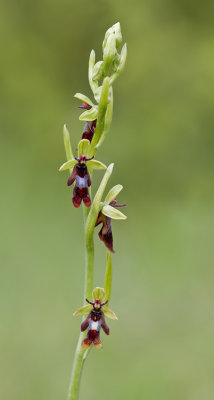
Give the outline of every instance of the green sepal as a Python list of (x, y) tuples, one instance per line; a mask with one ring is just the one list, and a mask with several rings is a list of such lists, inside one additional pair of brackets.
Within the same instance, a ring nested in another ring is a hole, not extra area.
[(101, 303), (103, 302), (105, 295), (104, 289), (100, 287), (96, 287), (93, 291), (92, 295), (94, 300), (96, 299), (100, 299)]
[(93, 70), (93, 77), (92, 75), (93, 80), (98, 80), (102, 78), (103, 68), (103, 61), (100, 61), (96, 63)]
[(78, 158), (83, 155), (87, 155), (89, 150), (90, 145), (90, 141), (86, 139), (83, 139), (79, 142), (78, 147)]
[(63, 130), (63, 134), (64, 144), (67, 160), (70, 160), (74, 158), (73, 155), (72, 148), (70, 140), (70, 135), (68, 130), (65, 124), (64, 125)]
[(85, 95), (80, 93), (77, 93), (73, 96), (76, 98), (82, 101), (83, 103), (87, 103), (88, 105), (93, 106), (93, 104), (91, 100), (86, 96)]
[(105, 216), (109, 217), (113, 219), (120, 220), (125, 220), (127, 217), (121, 212), (116, 208), (113, 207), (109, 205), (105, 205), (102, 209), (102, 214), (107, 215)]
[(78, 162), (74, 159), (73, 159), (71, 160), (70, 160), (64, 163), (59, 169), (60, 172), (68, 169), (73, 169), (74, 167), (77, 163)]
[(109, 318), (114, 320), (118, 320), (117, 316), (116, 315), (108, 306), (104, 306), (103, 305), (102, 310), (105, 316)]
[(87, 167), (91, 169), (100, 170), (106, 170), (107, 168), (102, 162), (95, 160), (90, 160), (88, 161), (87, 162)]
[(104, 285), (105, 297), (104, 299), (105, 301), (108, 300), (108, 304), (109, 304), (111, 295), (112, 279), (112, 259), (111, 254), (107, 249), (107, 260), (106, 267), (105, 278)]
[(98, 110), (97, 106), (93, 106), (90, 110), (87, 110), (82, 113), (79, 117), (79, 120), (84, 121), (93, 121), (97, 119), (98, 111)]
[(73, 315), (74, 317), (78, 316), (82, 316), (88, 314), (89, 314), (89, 313), (93, 308), (93, 306), (89, 304), (88, 304), (86, 305), (85, 305), (74, 312)]
[(104, 203), (108, 204), (115, 199), (123, 188), (123, 186), (119, 184), (116, 185), (112, 188), (110, 190), (106, 196), (105, 201), (104, 199)]
[(88, 74), (89, 82), (92, 92), (94, 93), (98, 87), (98, 82), (93, 80), (93, 73), (95, 62), (95, 52), (93, 49), (90, 54), (89, 61), (89, 65)]

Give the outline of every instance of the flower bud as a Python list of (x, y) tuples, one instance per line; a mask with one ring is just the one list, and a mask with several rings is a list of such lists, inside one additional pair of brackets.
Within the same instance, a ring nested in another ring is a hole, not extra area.
[(103, 61), (100, 61), (96, 63), (93, 69), (93, 77), (92, 75), (93, 80), (98, 80), (102, 78), (103, 68)]
[(103, 53), (108, 39), (108, 37), (111, 36), (109, 35), (113, 33), (112, 27), (111, 27), (106, 31), (102, 46), (103, 50)]
[(113, 34), (115, 35), (116, 43), (116, 45), (117, 49), (118, 49), (122, 42), (122, 36), (120, 24), (118, 21), (116, 24), (115, 24), (107, 30), (104, 38), (103, 45), (103, 51), (104, 51), (107, 41), (110, 35)]
[(120, 65), (121, 55), (117, 52), (114, 59), (112, 67), (113, 72), (117, 72), (119, 65)]
[(116, 47), (116, 41), (114, 33), (110, 34), (107, 40), (106, 45), (104, 49), (103, 54), (104, 66), (103, 64), (104, 70), (104, 72), (107, 76), (109, 69), (113, 63), (117, 52)]
[(122, 36), (120, 24), (119, 22), (117, 23), (116, 24), (112, 26), (113, 31), (114, 30), (116, 41), (116, 46), (117, 48), (121, 45), (122, 41)]

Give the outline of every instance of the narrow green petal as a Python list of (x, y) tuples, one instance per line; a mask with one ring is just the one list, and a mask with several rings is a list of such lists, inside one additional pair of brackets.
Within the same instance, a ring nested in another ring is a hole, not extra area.
[(125, 220), (127, 217), (121, 212), (116, 208), (113, 207), (109, 205), (107, 205), (102, 208), (102, 213), (107, 216), (113, 219), (120, 220)]
[(104, 301), (108, 300), (108, 304), (109, 304), (111, 295), (112, 279), (112, 259), (111, 254), (107, 249), (107, 260), (105, 276), (104, 286), (105, 296)]
[(104, 201), (107, 205), (108, 204), (115, 199), (120, 192), (123, 188), (123, 186), (119, 184), (117, 185), (116, 185), (111, 189), (110, 190), (107, 195)]
[(79, 142), (78, 147), (78, 156), (80, 159), (80, 156), (85, 155), (89, 154), (88, 153), (88, 152), (90, 145), (90, 141), (86, 139), (83, 139)]
[(89, 160), (91, 161), (87, 161), (87, 167), (91, 169), (100, 170), (104, 170), (108, 168), (101, 162), (96, 160)]
[(87, 110), (82, 113), (79, 117), (79, 120), (84, 121), (93, 121), (97, 119), (98, 112), (97, 107), (98, 106), (93, 106), (90, 110)]
[(76, 93), (74, 96), (74, 97), (79, 99), (80, 100), (84, 103), (86, 103), (91, 106), (93, 106), (93, 104), (91, 100), (86, 96), (85, 95), (80, 93)]
[(96, 287), (93, 291), (92, 295), (94, 300), (96, 299), (100, 299), (101, 302), (103, 302), (105, 295), (104, 289), (100, 287)]
[(64, 163), (59, 169), (60, 172), (68, 169), (73, 169), (73, 168), (77, 163), (78, 162), (74, 159), (73, 159), (71, 160), (70, 160)]
[(93, 308), (93, 306), (89, 304), (88, 304), (86, 305), (85, 305), (74, 312), (73, 315), (74, 317), (79, 316), (85, 315), (89, 313)]
[(118, 319), (115, 313), (107, 306), (103, 306), (102, 310), (104, 313), (104, 315), (111, 319), (115, 320), (119, 320)]

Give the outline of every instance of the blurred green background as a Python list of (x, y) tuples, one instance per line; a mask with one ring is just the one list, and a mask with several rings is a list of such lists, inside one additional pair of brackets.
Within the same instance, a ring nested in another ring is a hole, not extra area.
[[(0, 13), (1, 58), (0, 71), (1, 197), (1, 277), (0, 288), (1, 320), (0, 324), (1, 366), (0, 397), (5, 400), (57, 400), (66, 398), (71, 366), (81, 321), (72, 317), (72, 312), (82, 304), (84, 267), (82, 210), (75, 210), (71, 204), (72, 191), (66, 187), (67, 173), (59, 174), (57, 169), (65, 159), (62, 137), (62, 126), (66, 122), (71, 133), (74, 148), (80, 138), (83, 126), (79, 119), (78, 101), (72, 97), (78, 91), (91, 96), (87, 78), (88, 57), (91, 49), (95, 49), (97, 58), (101, 60), (101, 45), (105, 32), (113, 23), (120, 21), (124, 40), (128, 45), (128, 58), (126, 68), (114, 86), (115, 104), (112, 128), (97, 158), (106, 163), (115, 162), (115, 168), (108, 187), (121, 183), (125, 187), (118, 200), (127, 203), (127, 222), (113, 222), (115, 248), (112, 307), (119, 317), (118, 322), (110, 322), (111, 336), (102, 338), (104, 347), (102, 351), (92, 351), (85, 365), (82, 381), (80, 399), (95, 400), (115, 399), (120, 400), (210, 400), (214, 398), (214, 367), (213, 256), (213, 194), (212, 185), (213, 157), (212, 153), (214, 116), (213, 110), (214, 96), (214, 29), (213, 25), (214, 3), (189, 0), (99, 1), (46, 0), (33, 2), (28, 0), (1, 0)], [(96, 233), (95, 285), (102, 286), (105, 266), (105, 250)], [(99, 182), (103, 173), (98, 171), (95, 177), (95, 187)]]

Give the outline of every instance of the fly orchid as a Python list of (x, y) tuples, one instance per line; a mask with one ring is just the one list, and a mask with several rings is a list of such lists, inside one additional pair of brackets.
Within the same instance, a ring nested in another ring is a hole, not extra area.
[[(113, 241), (111, 219), (126, 219), (125, 215), (120, 212), (118, 208), (125, 205), (117, 205), (116, 197), (122, 189), (122, 185), (117, 185), (110, 190), (103, 203), (102, 198), (112, 173), (114, 164), (110, 163), (107, 167), (99, 161), (94, 160), (95, 153), (99, 149), (107, 135), (111, 126), (113, 111), (113, 84), (124, 68), (127, 52), (126, 44), (122, 45), (122, 37), (119, 21), (107, 30), (102, 44), (103, 60), (96, 60), (95, 50), (91, 50), (88, 67), (88, 74), (89, 84), (93, 94), (93, 102), (83, 94), (77, 92), (74, 96), (80, 100), (79, 108), (83, 111), (78, 120), (86, 122), (82, 134), (82, 139), (79, 143), (77, 157), (73, 155), (69, 132), (65, 125), (63, 131), (64, 143), (67, 161), (60, 167), (60, 171), (69, 170), (70, 174), (67, 182), (70, 187), (74, 182), (73, 197), (73, 205), (78, 208), (82, 202), (88, 207), (84, 209), (85, 256), (85, 273), (84, 296), (87, 303), (73, 314), (74, 316), (81, 315), (86, 319), (82, 320), (80, 337), (77, 344), (69, 388), (68, 400), (77, 400), (84, 361), (88, 354), (88, 349), (93, 346), (101, 349), (100, 333), (101, 327), (108, 336), (110, 331), (105, 321), (105, 317), (117, 319), (116, 315), (108, 307), (111, 295), (112, 279), (112, 263)], [(103, 224), (98, 236), (107, 248), (107, 258), (104, 282), (104, 289), (98, 287), (93, 290), (94, 270), (94, 229), (98, 224)], [(105, 169), (103, 176), (95, 194), (90, 190), (92, 173), (92, 169)]]
[(84, 139), (79, 142), (78, 149), (78, 158), (73, 158), (65, 163), (60, 167), (59, 171), (63, 171), (69, 169), (71, 173), (68, 179), (67, 184), (69, 186), (73, 184), (75, 180), (76, 182), (73, 191), (73, 196), (72, 201), (74, 206), (77, 208), (79, 207), (82, 201), (83, 201), (86, 207), (90, 207), (91, 203), (90, 195), (88, 190), (91, 185), (91, 180), (90, 175), (88, 170), (99, 169), (105, 169), (107, 168), (104, 164), (99, 161), (92, 159), (95, 157), (87, 158), (87, 154), (90, 146), (90, 140)]
[(98, 234), (101, 241), (103, 241), (106, 247), (113, 253), (115, 252), (113, 246), (113, 240), (112, 227), (111, 220), (114, 219), (119, 220), (123, 220), (127, 218), (124, 214), (117, 209), (117, 208), (126, 206), (126, 204), (117, 204), (117, 202), (115, 198), (123, 188), (122, 185), (117, 185), (111, 189), (107, 195), (105, 199), (104, 203), (101, 203), (102, 206), (97, 218), (95, 225), (96, 226), (102, 223), (102, 227)]
[(83, 332), (88, 329), (86, 338), (82, 342), (82, 348), (87, 349), (93, 344), (97, 348), (103, 348), (100, 339), (100, 328), (102, 328), (106, 335), (110, 335), (110, 330), (105, 320), (105, 316), (111, 319), (117, 320), (115, 313), (106, 305), (109, 299), (105, 300), (105, 292), (103, 288), (98, 287), (94, 289), (92, 296), (94, 301), (92, 302), (87, 299), (86, 300), (88, 304), (77, 310), (73, 315), (75, 316), (84, 315), (88, 315), (86, 319), (82, 322), (81, 327), (81, 331)]

